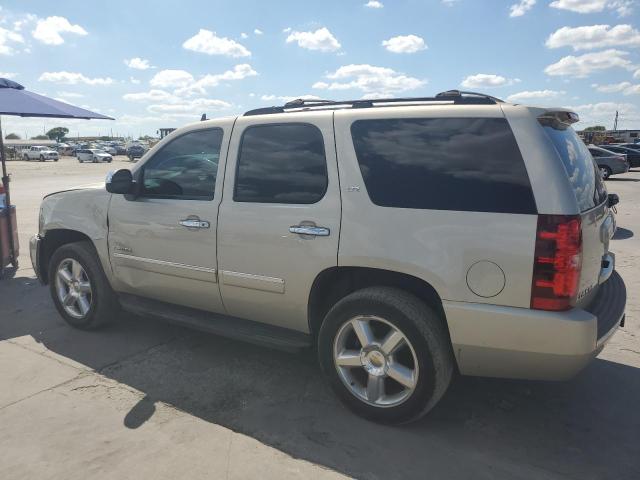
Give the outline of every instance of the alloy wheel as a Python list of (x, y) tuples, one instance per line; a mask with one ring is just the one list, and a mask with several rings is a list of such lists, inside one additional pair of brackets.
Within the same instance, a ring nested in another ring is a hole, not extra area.
[(334, 364), (343, 383), (352, 394), (364, 402), (377, 407), (394, 407), (406, 401), (416, 389), (419, 374), (417, 356), (411, 343), (401, 330), (383, 318), (375, 316), (357, 316), (345, 322), (336, 335), (333, 348)]
[(90, 279), (81, 264), (76, 259), (66, 258), (58, 266), (56, 277), (56, 290), (58, 298), (66, 313), (77, 319), (81, 319), (85, 317), (91, 308), (92, 300), (92, 291)]

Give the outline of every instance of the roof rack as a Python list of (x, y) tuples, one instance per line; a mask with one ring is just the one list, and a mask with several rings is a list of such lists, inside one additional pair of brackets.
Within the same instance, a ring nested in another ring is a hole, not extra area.
[(337, 101), (318, 99), (297, 99), (286, 103), (282, 106), (274, 106), (255, 109), (245, 112), (244, 116), (284, 113), (296, 111), (319, 110), (347, 108), (368, 108), (388, 106), (429, 104), (448, 103), (459, 105), (489, 105), (505, 102), (501, 99), (481, 93), (455, 90), (438, 93), (435, 97), (418, 97), (375, 99), (368, 99)]

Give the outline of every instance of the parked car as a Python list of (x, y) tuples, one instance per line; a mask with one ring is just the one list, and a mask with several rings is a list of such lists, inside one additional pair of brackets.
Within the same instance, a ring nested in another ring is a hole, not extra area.
[(615, 145), (619, 146), (636, 150), (640, 150), (640, 143), (623, 143), (621, 144), (617, 144)]
[(588, 149), (597, 164), (601, 174), (604, 179), (608, 179), (612, 175), (620, 174), (628, 172), (629, 166), (626, 155), (612, 152), (612, 151), (599, 147), (593, 145), (589, 145)]
[(62, 146), (58, 149), (58, 153), (61, 155), (68, 156), (74, 156), (75, 154), (75, 147), (68, 145), (64, 146)]
[(625, 155), (630, 167), (635, 168), (640, 167), (640, 149), (633, 149), (628, 147), (616, 145), (607, 145), (605, 149), (616, 154), (620, 154)]
[(113, 159), (111, 155), (106, 152), (102, 150), (96, 149), (79, 149), (76, 153), (77, 158), (80, 163), (87, 161), (95, 163), (106, 162), (111, 163)]
[(144, 146), (137, 144), (133, 144), (128, 147), (127, 152), (127, 156), (129, 157), (130, 161), (134, 161), (136, 159), (140, 158), (145, 154), (147, 150)]
[(117, 150), (115, 147), (108, 145), (106, 145), (101, 148), (101, 149), (107, 153), (113, 156), (117, 155)]
[(95, 329), (115, 319), (119, 308), (251, 342), (291, 349), (316, 346), (321, 370), (340, 399), (357, 413), (379, 422), (396, 423), (414, 420), (429, 411), (445, 393), (455, 370), (465, 375), (551, 380), (570, 379), (598, 354), (624, 320), (626, 290), (608, 246), (615, 228), (616, 195), (608, 195), (591, 155), (571, 126), (579, 117), (565, 108), (537, 108), (501, 103), (492, 97), (451, 91), (429, 99), (373, 100), (327, 103), (304, 101), (250, 111), (239, 117), (203, 121), (179, 129), (160, 141), (136, 166), (109, 174), (105, 186), (53, 193), (43, 199), (37, 235), (29, 242), (34, 271), (49, 287), (54, 304), (65, 321), (79, 329)]
[(52, 160), (57, 162), (59, 158), (58, 153), (50, 148), (42, 146), (33, 146), (27, 149), (22, 150), (22, 154), (23, 160), (27, 161), (32, 160), (38, 160), (42, 162), (48, 160)]
[(116, 150), (116, 155), (127, 155), (127, 150), (125, 146), (123, 145), (117, 145), (115, 146)]

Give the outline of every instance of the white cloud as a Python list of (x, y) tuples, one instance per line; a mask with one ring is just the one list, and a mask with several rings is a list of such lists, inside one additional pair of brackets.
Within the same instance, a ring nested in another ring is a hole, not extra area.
[(313, 88), (327, 90), (337, 90), (360, 89), (366, 96), (377, 95), (387, 97), (391, 97), (396, 93), (410, 90), (414, 90), (425, 85), (426, 81), (399, 73), (390, 68), (381, 67), (364, 64), (353, 64), (342, 66), (332, 73), (326, 75), (326, 78), (334, 81), (330, 82), (321, 81), (314, 83)]
[(252, 55), (249, 50), (239, 43), (226, 37), (218, 37), (214, 32), (204, 29), (200, 29), (198, 33), (185, 41), (182, 45), (185, 49), (210, 55), (223, 55), (231, 57), (246, 57)]
[(530, 10), (531, 10), (536, 3), (536, 0), (520, 0), (519, 2), (510, 6), (510, 12), (509, 17), (519, 17), (524, 15)]
[(0, 72), (0, 78), (5, 78), (10, 79), (15, 77), (16, 75), (17, 77), (17, 73), (13, 72)]
[(636, 70), (633, 76), (633, 78), (638, 79), (640, 79), (640, 69), (639, 69), (637, 70)]
[(370, 0), (365, 4), (364, 5), (365, 7), (375, 9), (380, 9), (384, 6), (382, 2), (375, 0)]
[(524, 91), (513, 94), (507, 97), (507, 101), (514, 103), (518, 103), (525, 102), (533, 100), (540, 100), (553, 99), (565, 94), (566, 92), (562, 91), (548, 90), (536, 90), (534, 91)]
[(264, 32), (261, 30), (257, 28), (255, 29), (254, 30), (254, 34), (257, 35), (262, 35)]
[(567, 107), (580, 115), (580, 124), (600, 124), (612, 126), (616, 111), (618, 111), (622, 124), (635, 125), (640, 121), (640, 111), (635, 104), (627, 103), (601, 102), (600, 103), (576, 105)]
[(22, 35), (16, 32), (0, 27), (0, 55), (13, 55), (16, 51), (15, 49), (16, 43), (23, 43), (24, 41)]
[(311, 50), (315, 50), (327, 52), (340, 50), (341, 46), (337, 39), (333, 35), (326, 27), (322, 27), (313, 32), (312, 31), (304, 32), (292, 31), (286, 39), (286, 43), (296, 42), (300, 47)]
[(90, 78), (80, 73), (63, 71), (57, 72), (44, 72), (38, 79), (38, 81), (44, 81), (62, 84), (75, 85), (80, 84), (84, 84), (93, 86), (98, 85), (109, 85), (115, 82), (113, 79), (109, 77), (100, 78), (102, 77)]
[(79, 25), (70, 23), (67, 18), (58, 16), (51, 16), (44, 19), (38, 20), (35, 29), (32, 33), (33, 38), (45, 44), (52, 45), (59, 45), (64, 43), (64, 39), (61, 34), (68, 33), (84, 36), (89, 33), (84, 28)]
[(263, 101), (271, 102), (277, 100), (281, 102), (286, 103), (296, 99), (311, 100), (319, 100), (322, 98), (315, 95), (308, 94), (295, 96), (279, 96), (272, 94), (267, 95), (263, 95), (259, 98)]
[(71, 92), (61, 91), (62, 92), (58, 92), (58, 96), (64, 98), (83, 98), (84, 96), (85, 95), (74, 92)]
[(146, 92), (132, 93), (125, 94), (123, 97), (124, 100), (135, 102), (154, 102), (169, 101), (176, 98), (173, 94), (164, 90), (156, 89), (152, 89)]
[(388, 51), (395, 53), (414, 53), (428, 48), (424, 41), (424, 39), (415, 35), (407, 35), (405, 36), (396, 36), (383, 41), (382, 44)]
[(244, 32), (243, 31), (240, 35), (240, 36), (242, 39), (246, 39), (248, 38), (248, 34)]
[(194, 78), (192, 74), (184, 70), (166, 69), (168, 70), (162, 70), (155, 74), (153, 78), (149, 82), (152, 87), (165, 88), (181, 88), (189, 85), (194, 82)]
[(489, 88), (513, 85), (515, 83), (519, 83), (520, 79), (509, 79), (499, 75), (478, 73), (480, 74), (471, 75), (467, 77), (461, 82), (461, 86), (465, 88), (475, 89), (476, 88)]
[(604, 51), (586, 54), (579, 56), (566, 56), (555, 63), (545, 68), (545, 74), (552, 76), (563, 76), (586, 77), (590, 74), (597, 71), (613, 68), (624, 68), (628, 70), (633, 69), (631, 61), (626, 58), (628, 52), (611, 49)]
[(133, 84), (140, 84), (141, 82), (140, 80), (134, 77), (130, 77), (130, 82)]
[(591, 85), (598, 91), (605, 93), (622, 93), (625, 95), (629, 95), (640, 94), (640, 84), (635, 84), (635, 85), (627, 81), (618, 83), (602, 85), (596, 84)]
[(458, 0), (441, 0), (441, 3), (445, 5), (446, 6), (450, 7), (454, 5), (460, 1)]
[(229, 103), (218, 99), (198, 98), (199, 99), (185, 100), (174, 103), (164, 103), (148, 105), (147, 110), (151, 113), (165, 114), (178, 117), (191, 117), (196, 116), (211, 110), (219, 110), (231, 107)]
[(614, 10), (621, 16), (631, 15), (633, 8), (634, 0), (556, 0), (550, 3), (550, 7), (558, 9), (567, 10), (583, 14), (601, 12), (605, 10)]
[(240, 64), (235, 66), (232, 70), (228, 70), (220, 74), (208, 74), (197, 80), (183, 86), (176, 91), (177, 94), (187, 96), (206, 93), (206, 89), (217, 86), (224, 81), (241, 80), (245, 78), (257, 75), (257, 72), (248, 64)]
[(154, 67), (150, 64), (149, 60), (138, 57), (133, 58), (124, 60), (125, 65), (130, 68), (140, 70), (146, 70)]
[(625, 24), (612, 27), (608, 25), (601, 25), (583, 26), (574, 28), (568, 27), (562, 27), (548, 37), (546, 43), (547, 48), (558, 48), (567, 46), (572, 47), (575, 51), (616, 46), (640, 46), (640, 32), (631, 26)]

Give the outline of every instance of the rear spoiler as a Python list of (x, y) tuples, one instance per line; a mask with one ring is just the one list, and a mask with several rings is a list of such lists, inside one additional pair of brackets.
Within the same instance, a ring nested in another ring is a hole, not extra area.
[(577, 123), (580, 119), (578, 114), (568, 109), (558, 108), (551, 109), (537, 108), (530, 108), (539, 120), (550, 120), (558, 122), (565, 124), (570, 125)]

